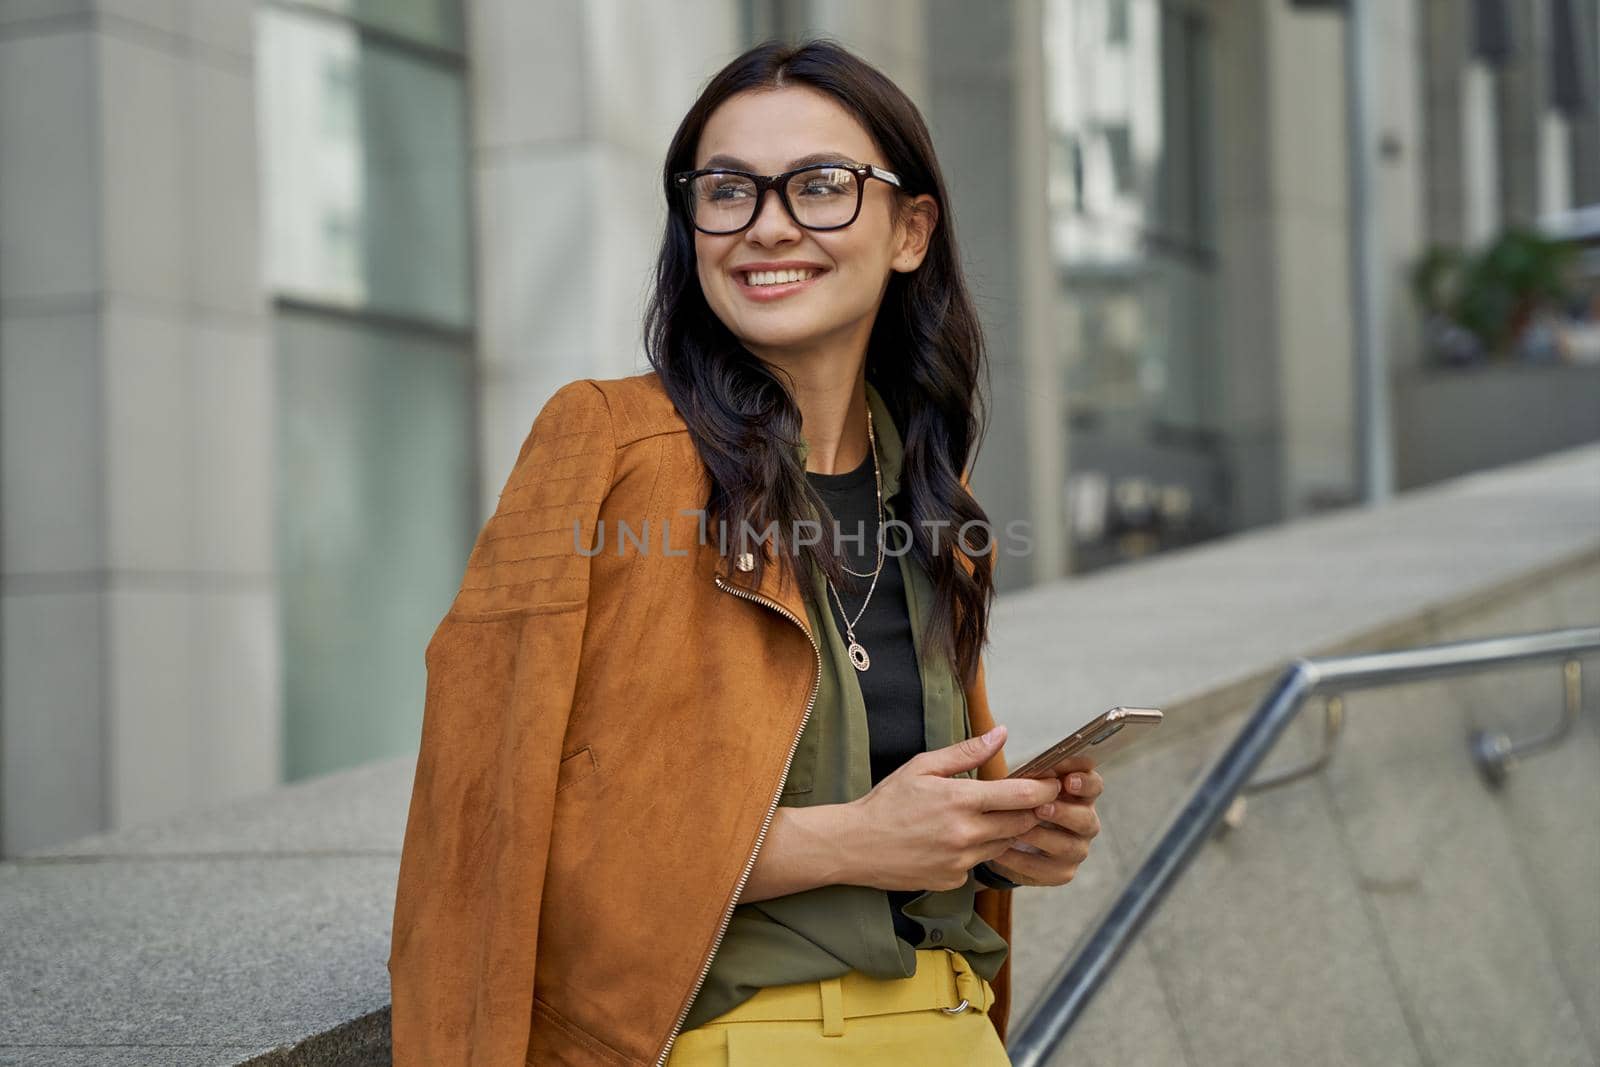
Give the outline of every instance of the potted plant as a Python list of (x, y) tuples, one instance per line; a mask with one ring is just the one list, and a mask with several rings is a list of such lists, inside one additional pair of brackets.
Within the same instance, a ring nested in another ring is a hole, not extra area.
[(1578, 253), (1577, 245), (1525, 228), (1509, 228), (1475, 256), (1447, 246), (1433, 246), (1421, 257), (1411, 273), (1412, 293), (1427, 317), (1430, 347), (1446, 363), (1466, 362), (1485, 357), (1501, 360), (1512, 359), (1516, 344), (1540, 307), (1570, 300), (1569, 271)]

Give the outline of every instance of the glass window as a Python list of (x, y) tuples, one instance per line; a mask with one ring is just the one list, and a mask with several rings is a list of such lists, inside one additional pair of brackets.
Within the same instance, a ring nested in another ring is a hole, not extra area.
[(285, 775), (290, 780), (415, 750), (426, 684), (425, 647), (456, 592), (479, 524), (469, 182), (464, 63), (448, 48), (460, 45), (458, 5), (437, 0), (320, 0), (257, 9), (259, 135), (262, 139), (265, 267), (275, 300), (278, 497), (275, 510), (284, 669)]
[(461, 12), (458, 0), (301, 0), (308, 4), (348, 18), (355, 22), (404, 37), (420, 43), (458, 51), (464, 46)]
[(277, 535), (285, 673), (286, 777), (292, 780), (415, 749), (426, 677), (422, 651), (455, 596), (475, 534), (476, 493), (472, 356), (467, 348), (413, 331), (377, 327), (318, 313), (280, 310), (275, 321), (279, 394)]
[(1057, 323), (1073, 469), (1067, 490), (1078, 570), (1083, 570), (1221, 532), (1227, 502), (1217, 412), (1218, 369), (1214, 229), (1210, 180), (1209, 47), (1203, 16), (1186, 4), (1156, 0), (1046, 0), (1050, 244), (1058, 269)]
[(1129, 38), (1129, 0), (1107, 0), (1106, 31), (1106, 42), (1112, 45), (1125, 45)]
[(1118, 193), (1130, 193), (1135, 192), (1133, 147), (1130, 128), (1126, 123), (1114, 122), (1106, 124), (1101, 132), (1104, 137), (1113, 175), (1113, 189)]
[(265, 165), (266, 267), (269, 282), (279, 294), (316, 303), (404, 316), (464, 328), (471, 320), (468, 172), (463, 77), (459, 67), (367, 38), (351, 23), (268, 7), (258, 11), (260, 110)]

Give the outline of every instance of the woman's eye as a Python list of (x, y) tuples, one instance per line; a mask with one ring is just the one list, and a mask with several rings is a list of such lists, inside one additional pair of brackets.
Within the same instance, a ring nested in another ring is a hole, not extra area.
[(821, 180), (806, 182), (801, 195), (809, 197), (814, 196), (828, 196), (838, 194), (844, 191), (843, 183), (832, 182)]
[(727, 200), (736, 199), (748, 195), (748, 189), (741, 185), (730, 184), (715, 187), (711, 190), (709, 198), (713, 200)]

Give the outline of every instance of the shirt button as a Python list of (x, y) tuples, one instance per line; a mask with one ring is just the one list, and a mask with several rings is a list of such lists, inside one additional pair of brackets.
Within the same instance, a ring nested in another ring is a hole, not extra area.
[(942, 942), (943, 938), (943, 931), (936, 928), (929, 932), (929, 940), (936, 944)]

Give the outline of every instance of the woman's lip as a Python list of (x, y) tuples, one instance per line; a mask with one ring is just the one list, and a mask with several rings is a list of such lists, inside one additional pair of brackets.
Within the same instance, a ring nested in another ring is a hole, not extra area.
[(745, 280), (745, 271), (732, 272), (737, 288), (749, 299), (760, 302), (780, 299), (803, 290), (820, 280), (828, 271), (819, 269), (810, 277), (799, 281), (761, 286), (750, 286)]

